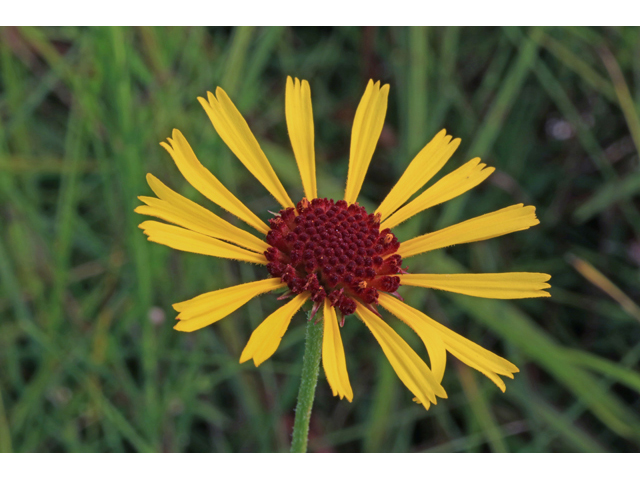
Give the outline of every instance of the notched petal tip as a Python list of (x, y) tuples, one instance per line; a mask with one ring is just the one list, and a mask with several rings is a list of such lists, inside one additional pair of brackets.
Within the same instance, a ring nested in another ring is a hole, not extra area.
[(198, 96), (197, 99), (201, 105), (205, 110), (210, 107), (210, 105), (208, 101), (204, 97)]
[(173, 329), (177, 331), (185, 332), (186, 333), (190, 333), (198, 329), (196, 328), (187, 328), (189, 327), (184, 324), (185, 323), (180, 321), (175, 325), (174, 324)]
[(138, 225), (138, 228), (143, 229), (143, 230), (148, 228), (152, 227), (154, 223), (158, 223), (151, 220), (146, 220)]
[[(412, 400), (417, 404), (422, 406), (428, 411), (430, 408), (431, 404), (432, 403), (428, 402), (425, 404), (424, 404), (416, 397), (415, 396)], [(434, 404), (436, 404), (435, 401)]]

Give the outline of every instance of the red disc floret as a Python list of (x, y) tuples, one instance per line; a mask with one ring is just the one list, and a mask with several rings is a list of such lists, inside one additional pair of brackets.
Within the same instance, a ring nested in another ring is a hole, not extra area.
[(356, 203), (349, 205), (345, 200), (314, 199), (310, 202), (305, 198), (293, 208), (284, 209), (268, 222), (271, 228), (265, 240), (271, 246), (264, 254), (268, 261), (267, 269), (273, 277), (280, 277), (294, 295), (307, 291), (311, 293), (311, 299), (318, 304), (328, 297), (332, 304), (345, 316), (354, 313), (356, 308), (355, 298), (374, 310), (378, 300), (378, 291), (395, 292), (399, 285), (399, 277), (390, 275), (403, 273), (401, 256), (396, 254), (400, 243), (389, 229), (380, 230), (380, 215), (367, 214), (365, 209)]

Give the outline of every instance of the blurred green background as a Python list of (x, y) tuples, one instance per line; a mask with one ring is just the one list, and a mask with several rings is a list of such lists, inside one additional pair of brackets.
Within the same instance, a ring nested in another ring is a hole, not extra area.
[[(498, 170), (484, 184), (456, 200), (430, 210), (395, 230), (401, 240), (519, 202), (535, 205), (542, 225), (500, 238), (422, 255), (406, 263), (412, 272), (544, 272), (552, 275), (551, 299), (496, 301), (413, 288), (400, 291), (407, 301), (458, 332), (513, 361), (521, 370), (502, 393), (486, 378), (450, 357), (443, 384), (450, 397), (427, 411), (413, 403), (372, 336), (355, 317), (348, 318), (342, 332), (355, 399), (352, 404), (334, 398), (321, 372), (311, 426), (310, 451), (570, 452), (638, 451), (640, 446), (640, 309), (632, 299), (639, 297), (640, 169), (640, 28), (75, 28), (3, 28), (0, 36), (0, 451), (35, 452), (176, 451), (288, 451), (304, 343), (304, 315), (297, 314), (277, 353), (260, 368), (237, 362), (251, 331), (277, 304), (274, 296), (262, 296), (215, 325), (191, 334), (175, 332), (172, 304), (215, 289), (265, 277), (265, 269), (177, 251), (147, 242), (137, 225), (145, 219), (133, 212), (139, 195), (150, 195), (144, 174), (151, 172), (177, 191), (220, 213), (183, 179), (167, 153), (158, 145), (176, 127), (184, 133), (202, 162), (264, 220), (278, 206), (221, 141), (195, 98), (222, 85), (246, 118), (293, 199), (303, 195), (283, 119), (286, 75), (309, 79), (312, 92), (320, 195), (340, 198), (345, 184), (352, 119), (369, 77), (391, 84), (387, 120), (359, 200), (369, 208), (381, 201), (419, 149), (443, 127), (463, 142), (445, 169), (447, 173), (476, 155)], [(425, 346), (396, 320), (388, 320), (425, 359)]]

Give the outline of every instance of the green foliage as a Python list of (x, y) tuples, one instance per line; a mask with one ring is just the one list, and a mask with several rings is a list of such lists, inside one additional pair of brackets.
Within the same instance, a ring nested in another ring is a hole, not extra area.
[[(137, 226), (144, 219), (133, 212), (139, 195), (151, 194), (144, 177), (149, 171), (181, 193), (225, 216), (188, 185), (159, 143), (176, 127), (184, 133), (202, 162), (264, 220), (278, 206), (220, 140), (195, 98), (220, 86), (228, 92), (246, 118), (292, 198), (303, 195), (283, 119), (286, 75), (310, 80), (314, 111), (319, 194), (339, 198), (345, 184), (351, 123), (369, 77), (392, 85), (386, 124), (362, 191), (361, 203), (368, 208), (380, 202), (420, 148), (442, 127), (464, 141), (443, 173), (476, 156), (498, 169), (482, 186), (401, 226), (396, 231), (400, 240), (519, 202), (535, 205), (542, 224), (525, 232), (415, 257), (405, 263), (412, 272), (458, 272), (538, 271), (552, 274), (552, 298), (501, 302), (409, 288), (400, 291), (407, 301), (458, 332), (513, 361), (521, 370), (502, 393), (487, 379), (451, 358), (443, 383), (450, 397), (425, 411), (399, 382), (374, 339), (353, 316), (342, 330), (355, 401), (334, 399), (324, 377), (318, 383), (309, 439), (310, 451), (637, 451), (640, 446), (640, 326), (629, 311), (575, 271), (565, 259), (569, 253), (591, 263), (631, 299), (639, 298), (640, 234), (638, 148), (640, 140), (640, 28), (236, 28), (71, 28), (3, 28), (0, 36), (0, 451), (288, 451), (302, 363), (305, 323), (302, 312), (295, 317), (276, 355), (259, 368), (237, 362), (250, 333), (276, 306), (275, 296), (262, 296), (215, 325), (190, 334), (174, 332), (172, 304), (226, 286), (265, 277), (264, 269), (176, 251), (148, 242)], [(388, 320), (425, 359), (427, 353), (417, 338), (396, 320)]]

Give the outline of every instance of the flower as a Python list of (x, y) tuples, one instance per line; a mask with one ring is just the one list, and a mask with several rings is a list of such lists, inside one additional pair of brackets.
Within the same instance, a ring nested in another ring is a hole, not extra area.
[[(440, 131), (416, 156), (376, 211), (370, 214), (356, 202), (384, 123), (390, 86), (370, 81), (357, 109), (353, 126), (348, 174), (344, 199), (336, 201), (318, 196), (315, 175), (314, 130), (309, 82), (287, 77), (285, 105), (286, 121), (305, 196), (294, 205), (239, 111), (221, 87), (199, 100), (217, 132), (237, 157), (283, 208), (265, 224), (200, 163), (186, 139), (178, 129), (163, 145), (184, 177), (203, 195), (257, 231), (262, 238), (237, 227), (172, 190), (149, 173), (146, 178), (156, 197), (139, 197), (146, 205), (137, 207), (135, 212), (159, 218), (174, 225), (147, 220), (140, 225), (149, 240), (180, 250), (265, 265), (271, 277), (203, 294), (173, 305), (178, 313), (175, 329), (190, 332), (217, 322), (260, 294), (286, 287), (286, 303), (266, 318), (254, 331), (241, 355), (240, 363), (253, 359), (256, 367), (274, 354), (295, 313), (309, 300), (313, 305), (312, 315), (323, 308), (323, 335), (322, 358), (326, 377), (334, 395), (353, 401), (340, 331), (345, 316), (355, 313), (376, 338), (400, 379), (425, 408), (447, 395), (442, 385), (447, 352), (489, 377), (503, 392), (506, 386), (500, 376), (512, 377), (519, 370), (512, 363), (464, 338), (403, 301), (396, 291), (402, 285), (444, 290), (479, 297), (509, 299), (547, 296), (549, 275), (537, 273), (467, 274), (411, 274), (402, 264), (408, 257), (453, 245), (483, 240), (528, 228), (539, 223), (533, 206), (515, 205), (401, 242), (390, 230), (420, 212), (458, 196), (479, 184), (495, 170), (475, 158), (448, 174), (407, 203), (446, 163), (461, 142)], [(384, 320), (376, 307), (380, 306), (412, 328), (426, 345), (431, 369)]]

